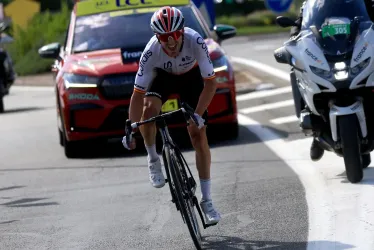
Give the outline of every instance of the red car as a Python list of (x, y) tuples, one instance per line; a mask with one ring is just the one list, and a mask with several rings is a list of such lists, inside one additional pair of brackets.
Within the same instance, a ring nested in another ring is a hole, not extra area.
[[(130, 5), (113, 0), (104, 1), (84, 1), (76, 3), (72, 12), (71, 17), (64, 44), (54, 43), (46, 45), (39, 49), (39, 55), (44, 58), (52, 58), (57, 59), (51, 70), (55, 72), (58, 127), (60, 138), (60, 144), (65, 148), (65, 154), (68, 158), (76, 156), (80, 149), (79, 144), (87, 140), (98, 139), (122, 138), (124, 134), (124, 125), (128, 115), (128, 109), (140, 56), (147, 43), (153, 34), (149, 26), (150, 19), (154, 11), (158, 9), (160, 5), (151, 1), (140, 1), (136, 5), (133, 0)], [(219, 85), (213, 100), (208, 109), (210, 127), (228, 128), (225, 132), (235, 139), (238, 134), (238, 128), (235, 83), (233, 68), (220, 45), (221, 41), (236, 36), (236, 30), (233, 26), (221, 25), (215, 25), (214, 30), (210, 30), (202, 15), (193, 3), (188, 0), (163, 0), (162, 5), (174, 5), (183, 12), (187, 26), (199, 32), (206, 41), (210, 55), (214, 65)], [(163, 107), (163, 112), (179, 108), (177, 103), (172, 95)], [(170, 127), (176, 127), (185, 125), (177, 122)]]

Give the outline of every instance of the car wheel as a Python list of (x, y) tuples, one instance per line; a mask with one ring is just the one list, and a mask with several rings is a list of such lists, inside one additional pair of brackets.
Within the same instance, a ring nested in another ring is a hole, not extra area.
[(4, 99), (4, 86), (1, 80), (0, 81), (0, 113), (4, 113), (4, 110), (5, 112), (3, 97)]
[[(67, 140), (66, 135), (65, 127), (64, 125), (63, 118), (64, 117), (60, 116), (62, 132), (58, 127), (60, 141), (60, 145), (64, 147), (64, 152), (66, 157), (69, 158), (77, 158), (78, 156), (79, 148), (77, 144), (79, 143), (77, 142), (72, 142)], [(61, 109), (59, 106), (60, 110), (60, 114), (62, 114)]]
[(227, 139), (237, 139), (239, 134), (239, 126), (238, 122), (233, 122), (235, 123), (230, 123), (223, 126), (226, 136)]
[(238, 138), (239, 132), (239, 126), (238, 122), (234, 122), (232, 123), (220, 124), (216, 124), (208, 125), (209, 135), (208, 134), (209, 140), (215, 141), (226, 140), (234, 140)]
[(64, 146), (63, 133), (60, 129), (58, 129), (59, 139), (59, 144), (62, 146)]
[(66, 138), (65, 131), (62, 134), (62, 138), (64, 149), (65, 156), (68, 158), (77, 158), (78, 156), (79, 148), (77, 144), (79, 143), (77, 142), (68, 141)]

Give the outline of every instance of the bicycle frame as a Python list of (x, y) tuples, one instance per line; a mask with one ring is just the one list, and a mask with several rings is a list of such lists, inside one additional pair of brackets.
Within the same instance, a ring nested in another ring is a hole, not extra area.
[[(130, 125), (133, 129), (138, 127), (147, 123), (156, 122), (156, 126), (158, 129), (161, 135), (163, 145), (162, 149), (162, 153), (163, 157), (165, 170), (167, 175), (165, 182), (171, 184), (169, 183), (170, 177), (170, 167), (165, 159), (165, 152), (166, 148), (172, 149), (177, 152), (179, 156), (183, 162), (182, 162), (187, 169), (191, 177), (188, 181), (192, 188), (189, 192), (189, 199), (191, 198), (197, 209), (204, 229), (217, 224), (206, 224), (199, 204), (196, 195), (195, 197), (196, 186), (196, 182), (188, 165), (180, 150), (179, 149), (172, 139), (169, 132), (165, 117), (170, 116), (176, 113), (183, 112), (188, 127), (189, 123), (188, 118), (192, 118), (197, 125), (197, 122), (193, 115), (193, 110), (186, 104), (182, 104), (183, 108), (163, 114), (154, 117), (144, 121), (134, 123)], [(177, 204), (173, 192), (172, 195), (172, 202)], [(126, 125), (129, 126), (129, 124)]]
[[(156, 119), (156, 125), (161, 135), (162, 140), (163, 144), (162, 153), (164, 158), (164, 151), (166, 147), (167, 147), (174, 150), (178, 152), (180, 157), (181, 157), (184, 165), (187, 169), (192, 179), (190, 180), (189, 181), (192, 188), (192, 190), (189, 190), (189, 195), (195, 205), (198, 212), (204, 229), (208, 228), (208, 227), (216, 225), (217, 224), (206, 224), (200, 207), (196, 195), (195, 197), (196, 186), (197, 188), (196, 182), (188, 165), (185, 159), (181, 153), (179, 149), (172, 139), (169, 132), (166, 122), (164, 118), (160, 118), (162, 119)], [(169, 181), (170, 175), (169, 170), (170, 172), (168, 164), (164, 164), (167, 177), (165, 181), (167, 184)], [(172, 193), (172, 202), (175, 203), (175, 196), (174, 198)], [(164, 163), (166, 163), (165, 157), (164, 159)]]

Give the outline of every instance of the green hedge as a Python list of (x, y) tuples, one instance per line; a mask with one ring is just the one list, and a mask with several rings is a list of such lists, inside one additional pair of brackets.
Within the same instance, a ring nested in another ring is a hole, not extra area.
[(22, 75), (35, 74), (50, 71), (50, 67), (54, 60), (40, 58), (38, 54), (38, 49), (43, 45), (54, 42), (63, 42), (70, 17), (70, 12), (67, 6), (63, 4), (61, 12), (51, 13), (48, 11), (37, 14), (32, 18), (25, 29), (22, 29), (18, 26), (13, 28), (14, 38), (14, 42), (7, 47), (15, 65), (15, 70), (18, 75)]

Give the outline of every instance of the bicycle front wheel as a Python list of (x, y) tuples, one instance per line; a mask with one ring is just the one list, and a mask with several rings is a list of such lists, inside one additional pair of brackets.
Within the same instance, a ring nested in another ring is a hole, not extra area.
[(193, 204), (193, 197), (190, 197), (190, 192), (189, 188), (188, 181), (182, 172), (183, 172), (184, 167), (183, 163), (179, 161), (176, 155), (174, 150), (168, 147), (165, 151), (165, 156), (168, 164), (175, 188), (175, 194), (179, 204), (179, 207), (186, 223), (195, 246), (198, 250), (202, 249), (201, 246), (201, 235), (199, 225), (196, 216)]

